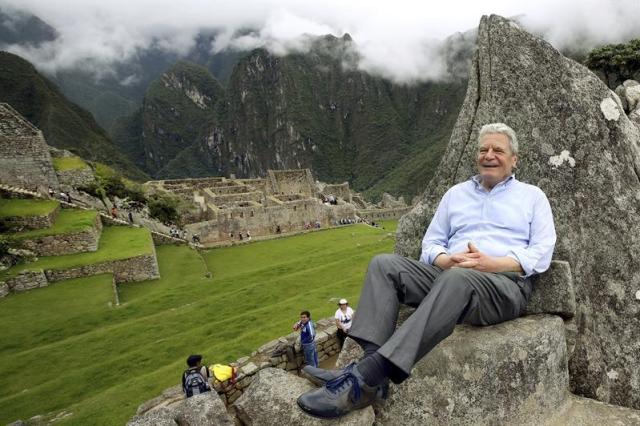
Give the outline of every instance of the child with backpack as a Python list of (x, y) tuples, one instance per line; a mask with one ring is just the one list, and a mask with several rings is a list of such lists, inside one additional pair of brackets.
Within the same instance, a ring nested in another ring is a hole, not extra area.
[(187, 359), (187, 364), (189, 368), (184, 371), (182, 378), (182, 388), (187, 398), (196, 395), (211, 391), (211, 388), (208, 382), (208, 378), (211, 377), (211, 373), (208, 367), (201, 365), (202, 355), (190, 355)]

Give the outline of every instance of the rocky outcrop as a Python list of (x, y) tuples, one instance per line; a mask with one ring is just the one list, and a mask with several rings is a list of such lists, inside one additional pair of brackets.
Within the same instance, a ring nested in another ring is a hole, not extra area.
[[(403, 418), (403, 424), (434, 424), (438, 425), (461, 424), (507, 424), (540, 425), (565, 403), (569, 395), (565, 338), (562, 319), (554, 316), (539, 315), (526, 317), (489, 327), (458, 326), (452, 334), (414, 366), (411, 377), (398, 386), (392, 385), (389, 400), (376, 406), (377, 420), (382, 424), (393, 424), (395, 419)], [(360, 356), (361, 350), (351, 339), (347, 339), (337, 364), (342, 368)]]
[(331, 421), (318, 419), (310, 416), (297, 407), (296, 400), (301, 394), (315, 388), (312, 384), (305, 379), (278, 369), (270, 368), (259, 371), (253, 384), (233, 406), (239, 419), (246, 425), (274, 426), (279, 425), (295, 425), (306, 426), (331, 424), (335, 425), (366, 426), (374, 424), (374, 413), (371, 407), (351, 413), (345, 417)]
[(149, 411), (141, 415), (137, 415), (128, 422), (126, 426), (201, 426), (208, 425), (213, 426), (234, 425), (233, 418), (227, 413), (225, 405), (215, 392), (210, 392), (188, 398), (180, 397), (174, 402), (165, 406)]
[(634, 80), (626, 80), (623, 84), (618, 86), (615, 91), (619, 98), (624, 110), (628, 115), (630, 121), (640, 128), (640, 83)]
[(512, 22), (497, 16), (482, 18), (478, 38), (478, 50), (475, 56), (466, 97), (448, 146), (434, 178), (414, 209), (400, 221), (396, 249), (399, 254), (418, 257), (422, 235), (441, 197), (450, 186), (475, 174), (475, 160), (478, 130), (482, 124), (499, 121), (509, 124), (518, 133), (520, 144), (518, 179), (540, 186), (549, 197), (554, 213), (558, 238), (554, 257), (569, 262), (575, 285), (577, 334), (575, 349), (570, 359), (571, 388), (580, 395), (640, 409), (640, 359), (637, 355), (640, 338), (640, 301), (633, 296), (640, 288), (640, 207), (638, 196), (640, 189), (640, 131), (628, 119), (617, 96), (586, 68), (564, 57), (547, 43), (525, 32)]
[(564, 318), (571, 318), (575, 316), (576, 312), (576, 300), (573, 279), (570, 266), (568, 262), (560, 261), (552, 261), (549, 270), (533, 279), (533, 291), (526, 307), (526, 314), (540, 314), (545, 313), (558, 315)]

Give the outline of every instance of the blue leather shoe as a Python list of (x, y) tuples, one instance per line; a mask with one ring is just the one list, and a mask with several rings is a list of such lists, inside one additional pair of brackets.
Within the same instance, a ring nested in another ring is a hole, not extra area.
[(353, 362), (343, 369), (325, 369), (317, 367), (309, 366), (305, 366), (301, 371), (301, 376), (305, 378), (313, 383), (317, 386), (324, 386), (325, 383), (338, 377), (346, 372), (351, 371), (357, 363)]
[(367, 407), (377, 400), (383, 397), (385, 392), (385, 385), (370, 386), (365, 383), (363, 378), (356, 368), (352, 368), (337, 377), (326, 382), (324, 387), (312, 390), (301, 395), (297, 400), (299, 407), (308, 414), (312, 416), (327, 419), (335, 418), (343, 416), (355, 410)]

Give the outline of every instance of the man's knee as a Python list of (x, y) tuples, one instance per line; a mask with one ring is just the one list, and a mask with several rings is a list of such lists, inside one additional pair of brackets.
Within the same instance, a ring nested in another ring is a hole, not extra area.
[(443, 271), (436, 279), (435, 285), (442, 285), (443, 290), (451, 292), (463, 292), (472, 288), (472, 280), (470, 279), (473, 274), (473, 271), (463, 268), (450, 268), (450, 269)]
[(369, 269), (376, 269), (382, 271), (388, 271), (394, 269), (394, 266), (398, 264), (402, 257), (398, 255), (385, 253), (386, 254), (379, 254), (372, 258), (369, 264)]

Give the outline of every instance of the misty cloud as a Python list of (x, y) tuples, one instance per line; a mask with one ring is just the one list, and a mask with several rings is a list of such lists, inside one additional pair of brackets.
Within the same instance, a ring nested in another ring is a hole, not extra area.
[[(482, 2), (444, 2), (435, 6), (425, 2), (393, 1), (362, 1), (346, 2), (334, 0), (319, 2), (241, 0), (233, 3), (216, 0), (153, 1), (149, 0), (85, 0), (81, 2), (69, 2), (65, 0), (0, 0), (0, 8), (5, 12), (12, 9), (32, 13), (56, 29), (58, 36), (55, 40), (35, 45), (10, 45), (9, 50), (35, 63), (40, 69), (52, 73), (57, 70), (79, 68), (94, 72), (97, 76), (114, 74), (114, 65), (130, 60), (149, 47), (186, 55), (194, 45), (196, 36), (202, 32), (215, 32), (217, 36), (211, 47), (211, 52), (220, 52), (226, 49), (245, 50), (262, 47), (281, 55), (294, 51), (303, 51), (309, 47), (309, 36), (332, 34), (339, 37), (348, 32), (352, 36), (359, 60), (358, 68), (401, 82), (410, 82), (441, 78), (447, 73), (448, 63), (453, 55), (449, 51), (455, 40), (462, 40), (464, 49), (468, 49), (469, 36), (446, 39), (449, 35), (475, 28), (483, 14), (497, 13), (506, 16), (517, 16), (525, 28), (542, 35), (557, 48), (590, 48), (603, 43), (621, 42), (640, 36), (640, 0), (568, 0), (563, 2), (547, 0), (536, 2), (498, 0)], [(131, 84), (133, 76), (118, 76), (124, 84)]]

